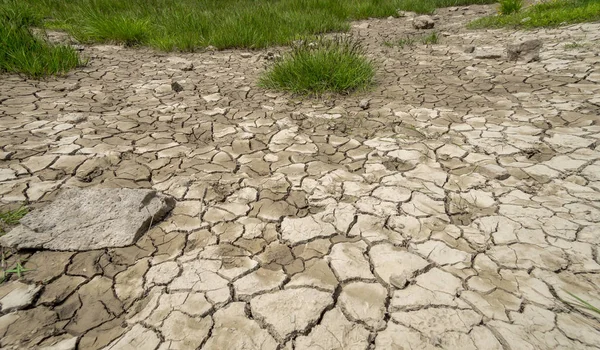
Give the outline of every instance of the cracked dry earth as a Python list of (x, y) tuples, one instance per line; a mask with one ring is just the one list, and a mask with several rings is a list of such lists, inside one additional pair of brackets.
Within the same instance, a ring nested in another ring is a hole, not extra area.
[[(413, 32), (409, 18), (371, 20), (355, 23), (351, 34), (364, 40), (379, 67), (377, 87), (363, 95), (315, 100), (264, 91), (255, 85), (268, 51), (227, 51), (190, 54), (168, 54), (109, 46), (85, 47), (91, 64), (64, 77), (41, 82), (4, 75), (0, 87), (0, 200), (4, 203), (29, 201), (36, 206), (52, 200), (60, 188), (93, 186), (155, 189), (178, 199), (174, 211), (132, 246), (83, 252), (15, 251), (8, 264), (24, 258), (31, 271), (0, 286), (0, 344), (1, 348), (113, 349), (600, 349), (599, 317), (563, 303), (568, 291), (596, 304), (600, 303), (600, 123), (600, 47), (600, 22), (524, 32), (509, 30), (469, 31), (464, 28), (466, 21), (493, 11), (490, 6), (439, 10), (436, 27), (443, 33), (439, 45), (389, 49), (383, 43)], [(544, 42), (539, 63), (514, 63), (485, 53), (501, 51), (507, 43), (520, 38), (539, 38)], [(6, 313), (15, 289), (27, 300), (23, 309)], [(175, 93), (170, 83), (177, 81), (184, 90)], [(571, 41), (584, 44), (576, 49), (564, 48)], [(476, 46), (475, 53), (465, 53), (464, 46)]]

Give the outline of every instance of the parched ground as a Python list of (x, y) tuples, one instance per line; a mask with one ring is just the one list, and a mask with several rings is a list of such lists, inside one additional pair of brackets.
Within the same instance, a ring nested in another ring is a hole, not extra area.
[[(189, 54), (168, 54), (110, 46), (86, 47), (83, 53), (91, 58), (89, 65), (62, 78), (39, 81), (4, 75), (0, 87), (0, 201), (6, 203), (29, 201), (37, 205), (51, 200), (60, 188), (70, 186), (154, 188), (179, 200), (172, 214), (130, 247), (82, 252), (20, 252), (11, 256), (8, 263), (27, 258), (26, 268), (35, 269), (0, 286), (0, 304), (15, 289), (29, 290), (32, 306), (0, 317), (0, 347), (8, 349), (37, 348), (60, 343), (67, 349), (131, 349), (595, 349), (600, 348), (599, 317), (564, 304), (568, 291), (600, 305), (600, 46), (600, 22), (524, 32), (509, 30), (469, 31), (463, 27), (471, 19), (493, 11), (489, 6), (439, 10), (436, 26), (442, 35), (439, 45), (389, 48), (383, 44), (414, 32), (409, 18), (371, 20), (355, 23), (352, 34), (364, 40), (379, 66), (377, 87), (363, 95), (313, 100), (258, 89), (255, 82), (267, 63), (268, 51), (226, 51)], [(524, 37), (543, 40), (540, 62), (516, 63), (495, 56), (510, 42)], [(177, 82), (183, 90), (175, 93), (170, 83)], [(574, 41), (583, 45), (572, 48), (564, 47)]]

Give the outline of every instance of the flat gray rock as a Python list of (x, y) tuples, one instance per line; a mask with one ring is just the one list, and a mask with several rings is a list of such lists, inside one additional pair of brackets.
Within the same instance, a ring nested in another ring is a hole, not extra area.
[(70, 188), (65, 190), (51, 203), (41, 209), (32, 211), (20, 220), (21, 224), (0, 239), (0, 245), (20, 249), (29, 248), (59, 250), (90, 250), (111, 247), (121, 247), (133, 244), (153, 224), (158, 222), (174, 208), (175, 200), (152, 190), (140, 189), (124, 189), (90, 188), (86, 189)]

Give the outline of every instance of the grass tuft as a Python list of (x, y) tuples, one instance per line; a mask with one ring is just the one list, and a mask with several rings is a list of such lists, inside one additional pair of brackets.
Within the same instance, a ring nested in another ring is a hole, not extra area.
[(520, 12), (523, 6), (523, 0), (501, 0), (500, 2), (500, 6), (499, 11), (500, 15), (509, 15), (511, 14)]
[(28, 212), (28, 207), (22, 206), (18, 208), (13, 210), (8, 210), (0, 213), (0, 235), (2, 235), (6, 232), (3, 230), (7, 227), (15, 226), (15, 225), (19, 224), (19, 220), (25, 216)]
[(81, 64), (78, 53), (72, 48), (67, 46), (54, 46), (47, 43), (43, 40), (34, 36), (30, 30), (31, 26), (40, 25), (42, 18), (34, 8), (21, 2), (12, 1), (12, 6), (0, 7), (0, 72), (22, 73), (28, 76), (37, 78), (49, 75), (62, 74)]
[(564, 45), (564, 47), (566, 50), (570, 50), (582, 48), (586, 47), (587, 46), (583, 43), (577, 42), (572, 42)]
[(421, 42), (426, 45), (434, 45), (439, 43), (439, 36), (437, 32), (435, 31), (433, 31), (433, 32), (426, 36), (421, 39)]
[(564, 291), (568, 294), (575, 300), (573, 301), (563, 301), (568, 304), (587, 310), (597, 314), (600, 316), (600, 308), (597, 307), (588, 302), (572, 293), (567, 291)]
[(483, 28), (495, 28), (506, 27), (523, 28), (556, 27), (562, 25), (596, 21), (600, 20), (600, 1), (596, 0), (551, 0), (551, 1), (539, 3), (529, 7), (520, 12), (506, 15), (484, 17), (470, 23), (468, 27), (472, 29)]
[(104, 17), (92, 12), (89, 16), (89, 21), (85, 25), (78, 28), (73, 31), (76, 38), (84, 42), (98, 42), (121, 43), (127, 46), (133, 46), (142, 44), (147, 40), (149, 28), (149, 22), (150, 21), (121, 15)]
[(24, 273), (27, 272), (32, 271), (32, 269), (28, 269), (23, 267), (24, 261), (20, 260), (14, 263), (13, 267), (9, 267), (6, 260), (7, 260), (6, 253), (2, 251), (0, 259), (0, 284), (10, 279), (12, 275), (16, 275), (18, 279), (22, 278)]
[(358, 41), (348, 38), (325, 39), (321, 37), (314, 42), (303, 41), (293, 47), (292, 51), (277, 61), (261, 78), (259, 83), (262, 87), (307, 95), (321, 95), (325, 93), (347, 93), (368, 88), (373, 82), (375, 70), (373, 62), (366, 57), (366, 51)]
[(497, 0), (400, 0), (398, 3), (398, 9), (404, 11), (408, 11), (415, 12), (419, 14), (429, 14), (433, 13), (436, 8), (450, 7), (459, 6), (463, 6), (475, 4), (478, 5), (487, 4), (491, 4), (497, 2)]

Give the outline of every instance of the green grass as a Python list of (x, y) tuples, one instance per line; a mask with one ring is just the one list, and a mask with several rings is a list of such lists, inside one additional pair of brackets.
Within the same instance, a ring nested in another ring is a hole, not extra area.
[(6, 268), (4, 267), (4, 263), (2, 263), (2, 267), (0, 269), (0, 283), (2, 283), (10, 278), (11, 275), (16, 274), (19, 279), (23, 276), (24, 273), (33, 270), (31, 269), (27, 269), (22, 266), (23, 262), (20, 261), (15, 263), (14, 267), (10, 268)]
[(7, 253), (2, 249), (0, 260), (0, 284), (10, 279), (11, 275), (16, 274), (19, 279), (22, 277), (25, 272), (31, 271), (33, 270), (22, 267), (25, 262), (24, 260), (19, 260), (9, 266), (7, 260), (10, 256), (7, 259)]
[(67, 46), (53, 46), (38, 38), (34, 37), (29, 28), (41, 24), (41, 19), (34, 9), (21, 2), (11, 4), (11, 6), (0, 6), (0, 72), (21, 73), (35, 78), (56, 74), (62, 74), (81, 64), (78, 54), (75, 50)]
[(24, 217), (28, 212), (28, 207), (22, 206), (16, 209), (0, 212), (0, 235), (5, 234), (3, 227), (9, 227), (14, 226), (18, 224), (20, 219)]
[(434, 31), (429, 34), (421, 39), (421, 42), (426, 45), (434, 45), (439, 43), (439, 37), (438, 33)]
[(564, 45), (564, 48), (567, 50), (571, 50), (575, 49), (582, 48), (586, 47), (586, 44), (578, 42), (572, 42)]
[(286, 45), (298, 39), (330, 32), (342, 32), (350, 29), (349, 21), (374, 17), (396, 16), (398, 10), (413, 11), (424, 13), (432, 12), (436, 7), (464, 5), (474, 3), (490, 3), (495, 0), (281, 0), (90, 0), (0, 0), (0, 6), (10, 10), (21, 8), (24, 2), (47, 28), (66, 30), (83, 43), (121, 43), (127, 45), (144, 45), (167, 51), (177, 50), (190, 51), (209, 46), (213, 46), (219, 49), (232, 48), (262, 48), (275, 45)]
[(286, 91), (299, 94), (318, 95), (326, 93), (347, 93), (368, 88), (373, 82), (375, 71), (373, 62), (367, 58), (365, 50), (357, 41), (347, 38), (325, 39), (321, 38), (313, 42), (304, 41), (293, 47), (292, 51), (274, 63), (260, 79), (259, 85), (266, 88)]
[(497, 0), (401, 0), (398, 5), (398, 9), (404, 11), (410, 11), (415, 12), (419, 14), (429, 14), (433, 13), (436, 8), (450, 7), (459, 6), (463, 6), (475, 4), (481, 5), (484, 4), (491, 4), (497, 2)]
[(522, 9), (523, 5), (523, 0), (501, 0), (500, 2), (500, 6), (499, 13), (502, 15), (509, 15), (515, 13), (517, 13)]
[(475, 29), (480, 28), (519, 27), (526, 28), (549, 27), (554, 27), (566, 24), (570, 24), (596, 21), (600, 20), (600, 1), (596, 0), (555, 0), (547, 2), (540, 3), (527, 8), (520, 12), (508, 15), (504, 15), (485, 17), (474, 21), (469, 24), (469, 28)]
[(567, 291), (564, 291), (568, 294), (573, 298), (573, 301), (563, 301), (570, 305), (586, 310), (590, 311), (600, 316), (600, 308), (597, 307), (588, 302), (572, 293)]

